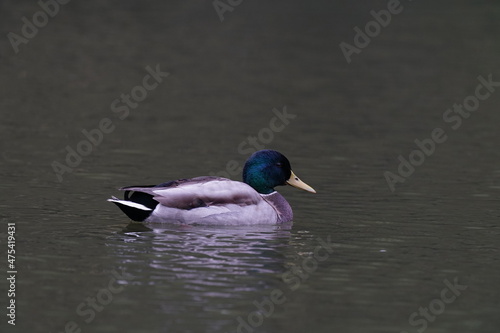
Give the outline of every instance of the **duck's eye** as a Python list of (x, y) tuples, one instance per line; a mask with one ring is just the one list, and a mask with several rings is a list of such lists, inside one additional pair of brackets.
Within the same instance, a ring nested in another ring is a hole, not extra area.
[(277, 162), (279, 163), (276, 163), (276, 166), (281, 168), (282, 166), (283, 168), (283, 164), (281, 162)]

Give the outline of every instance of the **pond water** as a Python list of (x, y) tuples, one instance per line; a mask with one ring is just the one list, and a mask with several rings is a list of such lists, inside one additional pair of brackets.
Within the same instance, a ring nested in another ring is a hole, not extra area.
[[(219, 15), (212, 2), (73, 1), (59, 7), (58, 12), (14, 50), (7, 33), (22, 34), (23, 16), (30, 20), (41, 9), (36, 2), (4, 1), (1, 6), (2, 56), (0, 143), (2, 147), (0, 232), (2, 251), (7, 252), (8, 222), (16, 225), (16, 326), (9, 325), (5, 313), (0, 324), (3, 332), (470, 332), (499, 332), (499, 197), (500, 193), (499, 102), (500, 4), (489, 1), (475, 2), (457, 1), (450, 5), (418, 1), (356, 3), (345, 1), (241, 3)], [(250, 227), (147, 226), (130, 222), (115, 206), (105, 201), (122, 186), (160, 183), (168, 180), (223, 173), (240, 180), (240, 168), (255, 147), (278, 149), (290, 159), (295, 173), (318, 191), (316, 195), (288, 187), (278, 188), (294, 208), (295, 221), (290, 225)], [(386, 18), (363, 42), (354, 29), (375, 20), (371, 11)], [(343, 42), (357, 48), (348, 62), (339, 45)], [(2, 305), (9, 306), (9, 284), (2, 278)]]

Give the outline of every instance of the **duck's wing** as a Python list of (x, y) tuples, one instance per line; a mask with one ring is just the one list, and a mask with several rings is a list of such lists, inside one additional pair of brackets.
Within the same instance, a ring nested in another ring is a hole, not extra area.
[[(262, 202), (262, 197), (252, 188), (248, 185), (244, 183), (223, 178), (206, 176), (172, 181), (153, 186), (131, 186), (120, 189), (126, 191), (125, 198), (128, 199), (130, 192), (139, 192), (151, 195), (152, 199), (157, 202), (166, 207), (187, 210), (200, 207), (232, 205), (245, 206), (256, 205)], [(133, 201), (134, 194), (130, 197)]]
[(108, 200), (118, 205), (127, 216), (136, 221), (167, 223), (224, 225), (276, 224), (278, 220), (277, 212), (260, 194), (247, 184), (218, 177), (197, 177), (197, 178), (177, 180), (154, 186), (131, 186), (120, 189), (125, 191), (125, 200), (114, 198)]

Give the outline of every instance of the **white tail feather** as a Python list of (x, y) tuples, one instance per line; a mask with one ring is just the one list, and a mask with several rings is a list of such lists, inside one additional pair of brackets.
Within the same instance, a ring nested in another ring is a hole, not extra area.
[(107, 199), (107, 201), (112, 202), (118, 203), (131, 207), (146, 211), (151, 211), (153, 210), (141, 204), (134, 202), (125, 200), (121, 200), (114, 197), (111, 199)]

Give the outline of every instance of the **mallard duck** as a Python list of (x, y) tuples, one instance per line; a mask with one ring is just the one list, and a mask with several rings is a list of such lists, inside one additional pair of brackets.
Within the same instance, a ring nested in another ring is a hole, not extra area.
[(291, 207), (284, 197), (275, 190), (276, 186), (287, 184), (316, 194), (314, 189), (302, 181), (292, 172), (289, 160), (282, 154), (273, 150), (260, 150), (251, 155), (244, 165), (243, 172), (243, 182), (235, 181), (221, 177), (207, 176), (176, 180), (149, 186), (130, 186), (119, 189), (125, 191), (124, 200), (113, 197), (107, 200), (114, 203), (133, 221), (186, 224), (221, 225), (237, 225), (278, 224), (292, 221), (293, 215)]

